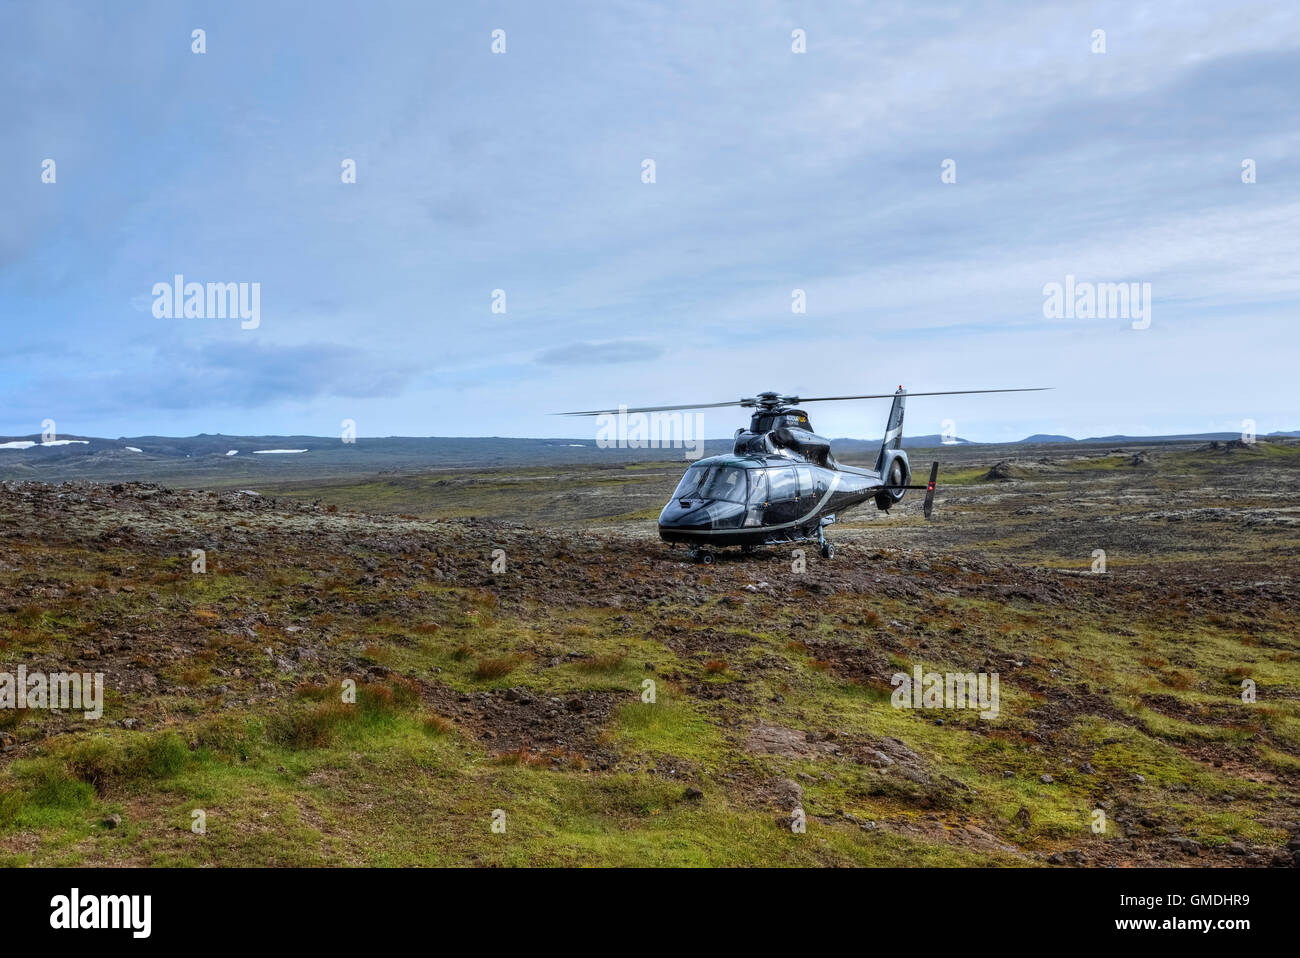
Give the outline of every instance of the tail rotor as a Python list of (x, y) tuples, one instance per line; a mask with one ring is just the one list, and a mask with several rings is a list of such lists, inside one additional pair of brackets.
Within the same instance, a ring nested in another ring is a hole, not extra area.
[(935, 493), (939, 464), (936, 460), (932, 465), (924, 499), (923, 510), (924, 515), (927, 520), (931, 518)]

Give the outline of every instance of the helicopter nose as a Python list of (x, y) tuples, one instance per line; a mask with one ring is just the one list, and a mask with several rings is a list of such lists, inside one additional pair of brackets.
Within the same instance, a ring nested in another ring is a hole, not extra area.
[(659, 523), (660, 527), (675, 528), (684, 528), (700, 524), (701, 519), (707, 520), (707, 501), (699, 499), (675, 499), (668, 502), (661, 512)]
[(725, 501), (694, 498), (672, 499), (662, 510), (659, 520), (659, 526), (663, 529), (690, 530), (714, 529), (738, 524), (744, 510), (742, 505)]

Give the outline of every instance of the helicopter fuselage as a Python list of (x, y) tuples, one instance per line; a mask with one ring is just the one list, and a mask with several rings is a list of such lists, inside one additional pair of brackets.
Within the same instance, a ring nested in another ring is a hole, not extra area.
[[(697, 548), (764, 545), (819, 537), (822, 526), (834, 521), (836, 514), (875, 498), (882, 509), (902, 496), (888, 490), (879, 472), (835, 464), (821, 465), (789, 450), (772, 453), (742, 453), (704, 458), (688, 469), (672, 498), (664, 507), (659, 518), (659, 533), (664, 542), (689, 544)], [(737, 448), (744, 448), (738, 436)]]

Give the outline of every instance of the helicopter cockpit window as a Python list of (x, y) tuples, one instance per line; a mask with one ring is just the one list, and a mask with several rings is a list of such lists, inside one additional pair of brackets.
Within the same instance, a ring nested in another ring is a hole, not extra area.
[(701, 484), (700, 493), (703, 497), (741, 503), (745, 501), (747, 488), (746, 470), (735, 467), (714, 467), (707, 478)]
[(673, 499), (687, 498), (695, 495), (697, 488), (709, 469), (704, 466), (695, 466), (688, 469), (683, 476), (673, 495)]
[(743, 503), (746, 498), (747, 486), (745, 469), (732, 466), (694, 466), (687, 471), (674, 494), (674, 499), (691, 498), (712, 499)]

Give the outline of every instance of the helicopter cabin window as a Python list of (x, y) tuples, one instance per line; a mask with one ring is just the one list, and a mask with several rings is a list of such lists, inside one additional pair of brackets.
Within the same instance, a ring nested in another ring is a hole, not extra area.
[(769, 500), (775, 502), (795, 499), (798, 495), (798, 479), (794, 467), (777, 467), (768, 470), (769, 486)]
[(700, 466), (692, 466), (683, 477), (674, 494), (674, 499), (688, 499), (693, 498), (722, 500), (740, 503), (745, 502), (747, 490), (746, 469), (732, 466)]

